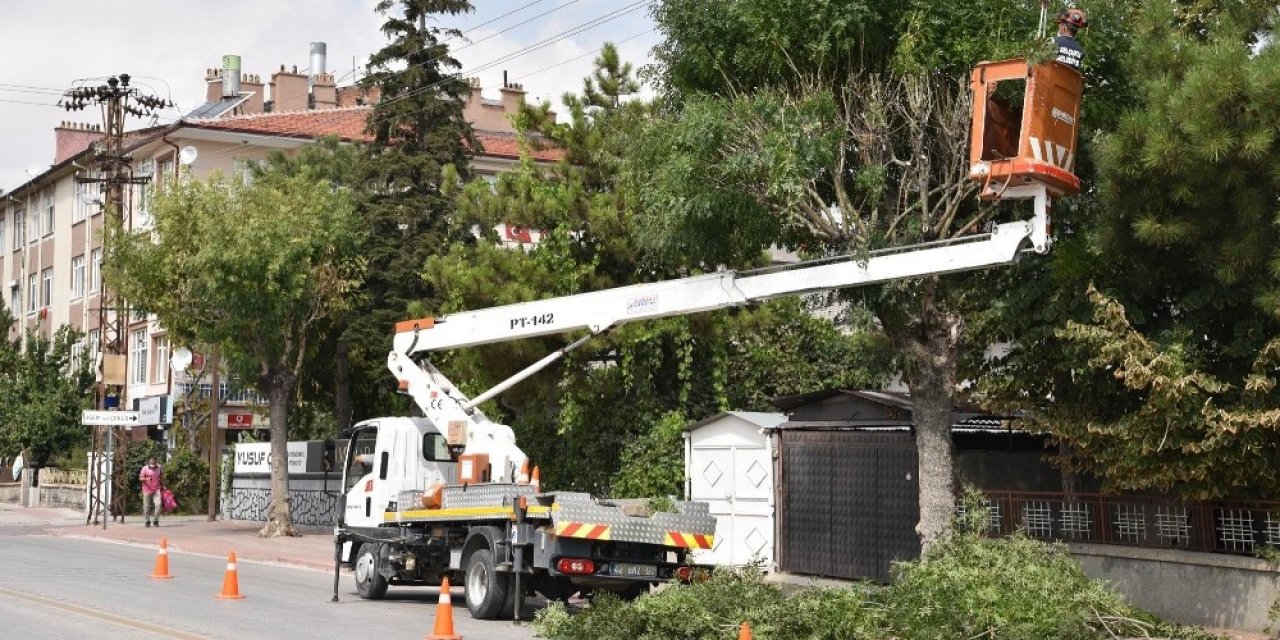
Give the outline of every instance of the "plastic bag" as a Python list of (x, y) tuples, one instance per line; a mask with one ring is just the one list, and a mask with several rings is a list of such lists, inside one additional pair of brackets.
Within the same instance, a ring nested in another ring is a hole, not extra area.
[(178, 505), (171, 490), (167, 488), (162, 490), (161, 497), (161, 507), (163, 512), (168, 513), (177, 509)]

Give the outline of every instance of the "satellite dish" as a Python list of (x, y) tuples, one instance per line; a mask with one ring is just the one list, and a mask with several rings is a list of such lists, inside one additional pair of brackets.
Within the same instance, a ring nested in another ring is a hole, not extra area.
[(186, 166), (191, 166), (198, 156), (198, 149), (194, 146), (189, 145), (182, 147), (178, 155), (178, 160), (181, 165)]
[(13, 462), (12, 471), (12, 477), (14, 481), (19, 480), (24, 463), (23, 455), (19, 454)]
[(28, 167), (25, 171), (31, 178), (35, 178), (46, 171), (49, 168), (48, 165), (34, 164)]
[(181, 372), (186, 370), (193, 360), (193, 354), (188, 348), (180, 347), (174, 350), (171, 359), (171, 368), (175, 371)]

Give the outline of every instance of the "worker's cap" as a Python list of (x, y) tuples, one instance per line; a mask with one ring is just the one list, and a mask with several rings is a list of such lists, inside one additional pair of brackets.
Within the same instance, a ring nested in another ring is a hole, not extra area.
[(1058, 15), (1056, 21), (1059, 24), (1065, 24), (1075, 29), (1084, 28), (1088, 26), (1088, 21), (1086, 13), (1080, 8), (1073, 7), (1062, 11)]

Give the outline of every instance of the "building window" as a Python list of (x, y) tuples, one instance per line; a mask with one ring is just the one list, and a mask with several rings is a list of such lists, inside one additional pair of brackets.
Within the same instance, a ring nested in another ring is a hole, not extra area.
[(73, 258), (71, 265), (71, 297), (74, 299), (82, 298), (85, 292), (86, 270), (85, 256), (82, 254)]
[(25, 217), (25, 212), (19, 209), (15, 214), (14, 218), (13, 249), (17, 250), (22, 248), (24, 239)]
[(27, 292), (27, 312), (33, 314), (36, 310), (36, 306), (38, 289), (37, 288), (38, 285), (37, 274), (33, 273), (28, 275)]
[(146, 329), (139, 329), (132, 332), (131, 349), (131, 374), (130, 379), (133, 384), (145, 384), (147, 379), (148, 345)]
[(55, 210), (55, 190), (50, 190), (45, 195), (44, 216), (42, 226), (43, 235), (50, 235), (54, 232)]
[(154, 383), (159, 384), (164, 384), (168, 382), (169, 359), (169, 344), (166, 336), (155, 337), (155, 374), (153, 378)]
[(86, 217), (86, 211), (89, 205), (84, 201), (90, 192), (90, 184), (81, 182), (78, 179), (74, 181), (73, 224), (83, 221)]
[(0, 249), (4, 246), (5, 242), (5, 238), (6, 220), (2, 217), (0, 217)]
[(21, 312), (22, 298), (22, 293), (20, 284), (15, 279), (15, 282), (11, 288), (9, 308), (15, 316)]
[(97, 292), (101, 289), (102, 281), (102, 248), (92, 249), (91, 255), (90, 272), (90, 292)]
[(28, 241), (33, 242), (40, 238), (40, 220), (39, 209), (37, 208), (32, 211), (32, 215), (29, 221), (28, 230), (29, 231), (27, 239)]
[(42, 271), (41, 307), (47, 307), (51, 306), (51, 298), (53, 283), (53, 269), (49, 268)]
[(73, 343), (71, 347), (70, 358), (70, 367), (71, 371), (78, 371), (84, 364), (85, 343), (84, 338)]
[(91, 364), (96, 366), (100, 348), (100, 329), (93, 329), (88, 332), (87, 337), (88, 350)]

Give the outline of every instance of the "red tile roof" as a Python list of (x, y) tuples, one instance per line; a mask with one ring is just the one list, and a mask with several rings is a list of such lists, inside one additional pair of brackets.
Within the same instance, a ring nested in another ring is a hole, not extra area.
[[(365, 123), (372, 110), (368, 105), (342, 108), (253, 114), (216, 118), (190, 120), (185, 122), (186, 126), (204, 129), (220, 130), (258, 135), (310, 139), (328, 135), (351, 141), (370, 141), (371, 137), (364, 131)], [(515, 136), (510, 133), (476, 130), (475, 135), (482, 147), (481, 155), (511, 158), (519, 158), (519, 148)], [(536, 160), (555, 161), (564, 158), (563, 149), (534, 149), (533, 156)]]

